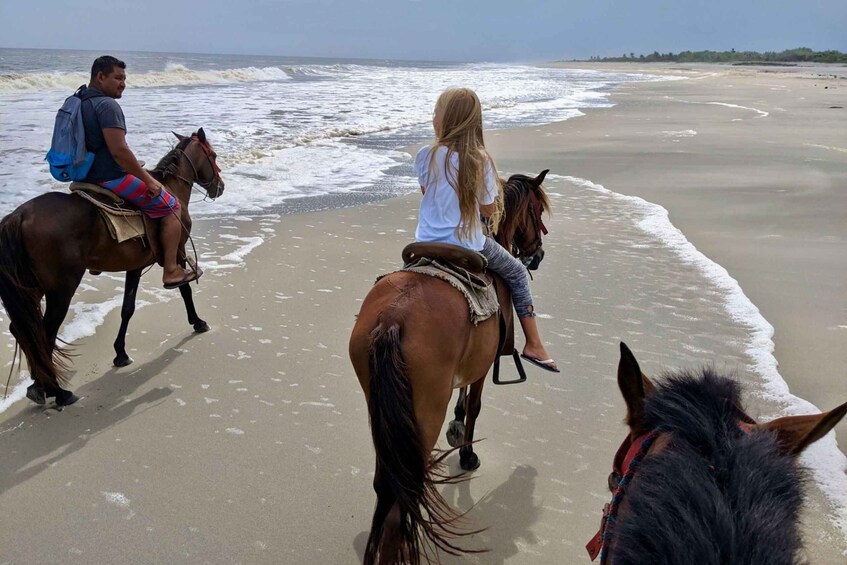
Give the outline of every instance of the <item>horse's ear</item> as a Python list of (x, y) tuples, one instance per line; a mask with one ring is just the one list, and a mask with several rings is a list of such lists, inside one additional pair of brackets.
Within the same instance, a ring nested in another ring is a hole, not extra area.
[(541, 186), (542, 182), (543, 184), (544, 179), (549, 171), (549, 169), (544, 169), (533, 181), (533, 183), (537, 186)]
[(632, 436), (637, 436), (646, 431), (643, 416), (644, 401), (645, 397), (653, 392), (655, 388), (650, 380), (642, 373), (635, 357), (625, 343), (621, 342), (620, 346), (621, 356), (618, 368), (618, 384), (624, 400), (627, 406), (627, 412), (626, 423), (630, 426)]
[(198, 130), (197, 134), (198, 138), (199, 139), (201, 143), (206, 143), (206, 138), (205, 133), (202, 127)]
[(185, 138), (185, 136), (183, 136), (177, 133), (172, 131), (172, 133), (176, 136), (179, 141), (183, 141)]
[(794, 456), (798, 455), (811, 444), (825, 436), (847, 413), (847, 402), (831, 411), (815, 415), (790, 416), (781, 418), (764, 424), (755, 425), (753, 429), (762, 429), (776, 432), (777, 438), (781, 451), (785, 454)]

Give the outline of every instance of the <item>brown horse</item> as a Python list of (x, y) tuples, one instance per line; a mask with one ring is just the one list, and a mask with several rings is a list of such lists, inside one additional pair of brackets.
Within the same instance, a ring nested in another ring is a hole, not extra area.
[(796, 464), (796, 455), (825, 435), (847, 414), (847, 402), (830, 412), (814, 415), (785, 417), (759, 425), (741, 409), (739, 383), (706, 369), (695, 372), (675, 372), (656, 385), (642, 374), (635, 357), (622, 342), (617, 380), (627, 408), (626, 421), (630, 430), (615, 456), (608, 485), (614, 496), (605, 508), (600, 530), (587, 547), (592, 560), (600, 554), (602, 563), (652, 564), (656, 563), (741, 564), (798, 564), (801, 540), (797, 525), (802, 498), (803, 474)]
[[(114, 272), (126, 271), (126, 283), (121, 313), (122, 323), (114, 345), (116, 353), (114, 364), (119, 367), (132, 363), (125, 350), (125, 336), (129, 320), (134, 312), (137, 288), (143, 270), (156, 262), (156, 257), (147, 241), (136, 238), (118, 244), (111, 236), (96, 207), (82, 198), (61, 191), (44, 194), (25, 202), (0, 222), (0, 297), (11, 321), (10, 329), (26, 357), (34, 383), (27, 391), (27, 397), (39, 404), (44, 404), (47, 398), (55, 397), (57, 406), (65, 406), (78, 400), (71, 391), (61, 388), (64, 380), (62, 369), (67, 356), (55, 348), (58, 331), (67, 313), (72, 298), (86, 270)], [(183, 231), (179, 249), (183, 249), (190, 232), (191, 224), (188, 208), (192, 187), (196, 183), (204, 188), (209, 197), (215, 198), (223, 192), (225, 186), (216, 163), (216, 155), (201, 128), (189, 138), (176, 134), (180, 141), (158, 164), (152, 173), (180, 202)], [(180, 286), (190, 322), (196, 331), (208, 331), (208, 325), (196, 315), (189, 285)], [(41, 299), (46, 298), (46, 308), (42, 314)]]
[[(442, 498), (435, 486), (446, 479), (437, 473), (442, 457), (431, 456), (454, 389), (471, 386), (466, 402), (468, 422), (462, 443), (462, 459), (475, 458), (472, 447), (475, 420), (479, 413), (484, 379), (498, 351), (499, 324), (496, 315), (473, 326), (465, 297), (443, 280), (415, 273), (395, 272), (378, 280), (365, 299), (350, 338), (349, 355), (367, 400), (376, 458), (374, 485), (377, 501), (365, 554), (364, 564), (405, 562), (419, 563), (422, 550), (427, 558), (432, 550), (455, 554), (466, 552), (451, 540), (467, 533), (456, 525), (457, 515)], [(542, 185), (546, 171), (534, 178), (514, 174), (505, 185), (505, 215), (497, 231), (506, 249), (519, 250), (526, 263), (539, 264), (541, 256), (541, 213), (550, 206)]]

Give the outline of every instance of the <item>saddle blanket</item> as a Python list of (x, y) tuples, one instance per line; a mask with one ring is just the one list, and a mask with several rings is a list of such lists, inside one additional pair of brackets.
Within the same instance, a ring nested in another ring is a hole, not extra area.
[(80, 182), (72, 182), (69, 189), (75, 194), (95, 205), (103, 218), (112, 237), (119, 243), (135, 238), (140, 238), (146, 235), (144, 219), (142, 213), (136, 209), (126, 207), (125, 201), (112, 192), (97, 185)]
[[(440, 261), (428, 258), (421, 258), (405, 266), (398, 272), (414, 272), (441, 279), (449, 283), (462, 293), (468, 302), (470, 319), (474, 326), (498, 313), (500, 309), (497, 294), (493, 284), (487, 280), (465, 270)], [(388, 275), (382, 275), (378, 280)]]

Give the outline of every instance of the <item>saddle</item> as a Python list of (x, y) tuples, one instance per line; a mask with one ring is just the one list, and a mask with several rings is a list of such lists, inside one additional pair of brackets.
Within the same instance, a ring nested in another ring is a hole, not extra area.
[[(488, 281), (493, 283), (499, 306), (499, 345), (494, 364), (493, 379), (496, 384), (511, 384), (526, 381), (526, 376), (517, 351), (514, 346), (514, 311), (510, 291), (504, 280), (497, 275), (486, 271), (487, 259), (480, 253), (458, 246), (442, 243), (416, 242), (408, 245), (401, 251), (405, 269), (423, 259), (444, 263), (478, 277), (483, 277)], [(504, 381), (499, 378), (499, 362), (501, 356), (513, 356), (519, 375), (519, 379)]]
[(127, 202), (111, 191), (95, 184), (80, 182), (72, 182), (69, 187), (72, 193), (84, 199), (96, 207), (108, 230), (113, 239), (118, 243), (138, 238), (142, 240), (142, 244), (150, 246), (156, 261), (161, 264), (161, 251), (158, 238), (158, 226), (152, 225), (151, 220), (132, 204)]
[(480, 253), (455, 245), (443, 243), (416, 242), (408, 245), (402, 250), (402, 258), (405, 266), (413, 263), (422, 258), (426, 258), (448, 263), (474, 274), (480, 275), (484, 273), (487, 266), (487, 259)]

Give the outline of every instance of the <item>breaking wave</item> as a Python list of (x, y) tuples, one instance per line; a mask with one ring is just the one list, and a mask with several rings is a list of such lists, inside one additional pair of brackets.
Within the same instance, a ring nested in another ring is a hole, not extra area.
[[(168, 63), (163, 71), (153, 71), (141, 74), (129, 74), (128, 84), (133, 87), (151, 87), (238, 83), (288, 80), (292, 78), (284, 69), (277, 67), (252, 67), (216, 70), (193, 70), (179, 63)], [(41, 73), (16, 73), (0, 75), (0, 93), (11, 93), (60, 89), (72, 90), (89, 81), (88, 73), (52, 72)]]

